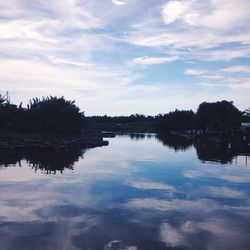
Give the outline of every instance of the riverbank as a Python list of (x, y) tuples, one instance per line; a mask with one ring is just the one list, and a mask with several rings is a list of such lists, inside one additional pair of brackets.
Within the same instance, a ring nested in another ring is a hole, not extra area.
[(55, 150), (60, 150), (74, 148), (92, 148), (97, 147), (104, 146), (108, 145), (108, 141), (104, 140), (101, 132), (100, 131), (88, 129), (83, 131), (79, 134), (73, 135), (58, 135), (36, 134), (26, 134), (12, 133), (0, 134), (0, 150), (9, 150), (28, 149), (32, 149)]

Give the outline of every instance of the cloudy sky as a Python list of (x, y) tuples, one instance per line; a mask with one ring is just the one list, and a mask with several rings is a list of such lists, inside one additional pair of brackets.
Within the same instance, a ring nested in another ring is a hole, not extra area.
[(40, 97), (50, 95), (64, 96), (69, 99), (74, 99), (87, 115), (102, 114), (112, 115), (138, 113), (153, 114), (164, 113), (174, 109), (195, 109), (203, 101), (232, 100), (239, 109), (243, 110), (250, 107), (250, 0), (89, 0), (0, 0), (0, 92), (9, 91), (13, 102), (18, 103), (22, 101), (26, 103), (32, 97)]

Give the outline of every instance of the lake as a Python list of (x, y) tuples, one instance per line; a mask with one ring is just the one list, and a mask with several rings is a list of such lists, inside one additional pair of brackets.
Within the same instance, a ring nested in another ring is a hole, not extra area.
[(77, 250), (81, 249), (102, 250), (108, 242), (119, 240), (127, 246), (135, 246), (128, 249), (153, 250), (171, 249), (216, 250), (248, 250), (250, 245), (250, 156), (232, 154), (227, 148), (199, 143), (193, 144), (186, 140), (171, 138), (160, 138), (152, 134), (136, 134), (132, 135), (119, 135), (109, 139), (109, 146), (94, 149), (47, 152), (34, 151), (24, 152), (0, 152), (0, 250)]

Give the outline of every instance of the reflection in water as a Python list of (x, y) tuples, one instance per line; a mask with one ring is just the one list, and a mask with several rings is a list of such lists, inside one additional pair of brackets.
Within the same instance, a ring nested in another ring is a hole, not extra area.
[[(237, 165), (237, 156), (241, 154), (234, 151), (230, 148), (228, 147), (228, 143), (218, 142), (210, 142), (206, 140), (196, 140), (195, 142), (191, 139), (184, 137), (172, 134), (166, 134), (164, 135), (157, 135), (156, 137), (163, 145), (175, 150), (175, 152), (181, 151), (185, 151), (190, 149), (194, 146), (196, 150), (197, 157), (204, 163), (207, 161), (216, 162), (223, 164), (229, 163), (233, 161), (233, 159), (236, 159), (235, 162)], [(249, 156), (245, 155), (245, 165), (247, 165), (247, 161), (248, 157)]]
[(14, 164), (21, 166), (21, 162), (20, 162), (23, 157), (23, 153), (22, 152), (14, 151), (0, 151), (0, 170), (2, 166), (3, 167), (7, 167), (11, 165), (16, 165)]
[(144, 140), (146, 137), (146, 135), (142, 133), (133, 133), (129, 134), (129, 135), (132, 140)]
[(10, 165), (16, 165), (21, 166), (21, 159), (25, 159), (30, 167), (36, 171), (39, 170), (47, 174), (56, 174), (56, 172), (62, 173), (64, 169), (73, 170), (74, 164), (80, 160), (78, 159), (83, 157), (84, 151), (80, 149), (72, 149), (68, 150), (51, 151), (41, 150), (43, 151), (38, 150), (22, 151), (24, 152), (14, 151), (10, 151), (0, 152), (0, 171), (1, 167), (7, 167)]
[(129, 135), (132, 140), (143, 140), (147, 138), (149, 139), (156, 136), (154, 135), (156, 134), (144, 133), (130, 133), (126, 135)]
[(232, 160), (237, 154), (232, 152), (232, 150), (228, 148), (228, 145), (224, 143), (211, 143), (207, 142), (197, 141), (195, 144), (195, 146), (198, 158), (203, 161), (212, 161), (216, 162), (225, 163), (231, 162)]
[[(250, 242), (250, 167), (238, 158), (237, 166), (230, 162), (231, 157), (216, 156), (210, 145), (194, 144), (195, 148), (188, 142), (181, 141), (180, 145), (172, 139), (160, 139), (153, 136), (144, 140), (135, 140), (126, 135), (110, 139), (109, 147), (97, 148), (85, 151), (83, 161), (81, 151), (43, 152), (35, 151), (31, 152), (8, 152), (0, 153), (0, 164), (4, 171), (0, 171), (0, 250), (52, 250), (56, 249), (89, 250), (119, 249), (158, 250), (176, 249), (181, 250), (219, 250), (230, 249), (244, 250), (249, 248)], [(45, 175), (33, 169), (48, 173), (54, 173), (58, 171), (64, 173), (57, 175)], [(204, 163), (197, 159), (196, 149), (200, 158), (204, 159)], [(170, 146), (171, 150), (167, 150), (162, 144)], [(74, 168), (74, 172), (65, 170)], [(220, 164), (225, 160), (228, 164)], [(211, 164), (211, 160), (217, 160)]]
[(165, 146), (168, 146), (170, 149), (174, 149), (177, 153), (177, 151), (184, 151), (192, 147), (193, 143), (193, 141), (184, 137), (179, 136), (171, 134), (166, 134), (162, 135), (157, 135), (158, 140)]

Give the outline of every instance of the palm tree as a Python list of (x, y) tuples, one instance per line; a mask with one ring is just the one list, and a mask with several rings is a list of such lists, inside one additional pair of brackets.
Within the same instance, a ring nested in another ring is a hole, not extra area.
[(52, 133), (60, 134), (73, 133), (77, 133), (81, 131), (85, 119), (84, 113), (80, 111), (79, 107), (76, 106), (74, 101), (68, 101), (63, 97), (59, 98), (50, 96), (42, 99), (37, 98), (33, 98), (28, 105), (27, 114), (29, 121), (28, 121), (31, 129), (36, 130), (33, 132)]

